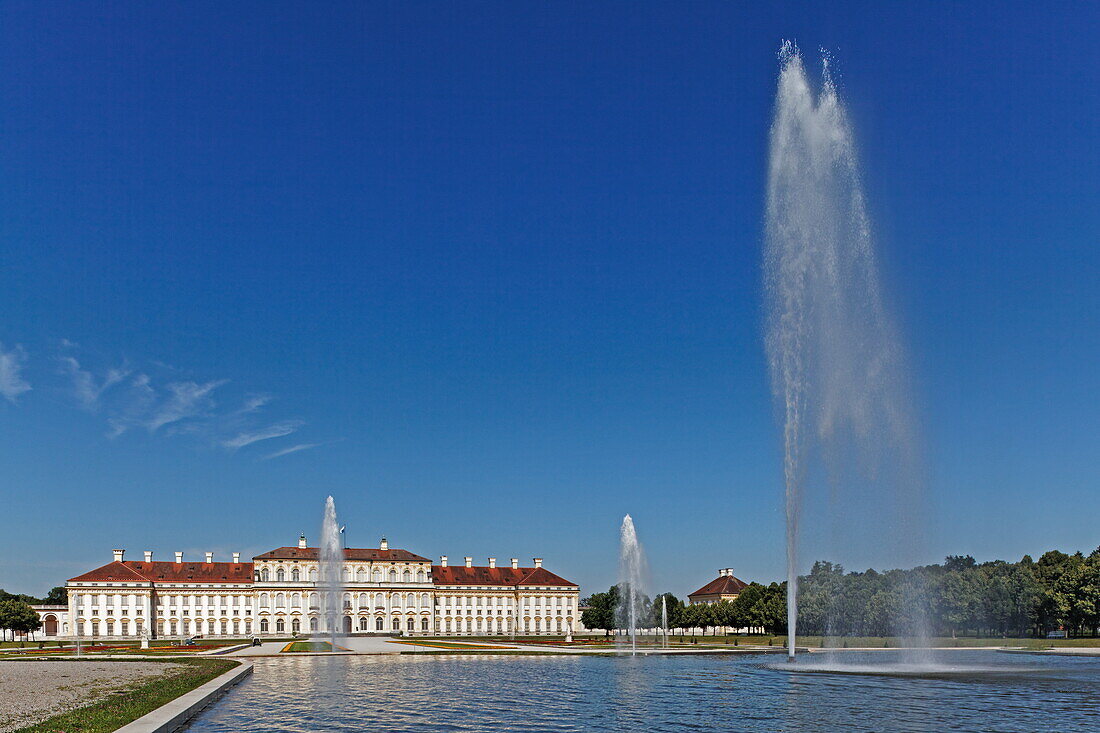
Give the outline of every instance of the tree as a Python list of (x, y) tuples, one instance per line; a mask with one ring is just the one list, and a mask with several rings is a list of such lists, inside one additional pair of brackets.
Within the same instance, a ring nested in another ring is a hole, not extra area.
[(618, 602), (619, 590), (617, 586), (612, 586), (607, 593), (596, 593), (582, 601), (582, 605), (588, 606), (581, 616), (581, 621), (585, 627), (592, 629), (603, 629), (607, 637), (616, 627), (615, 611)]
[(671, 593), (663, 593), (654, 598), (651, 609), (651, 625), (656, 628), (660, 628), (662, 621), (662, 600), (664, 601), (667, 617), (668, 629), (678, 628), (682, 626), (684, 603)]
[(13, 636), (29, 634), (41, 628), (42, 624), (37, 612), (26, 602), (14, 599), (0, 601), (0, 628), (11, 631)]
[(753, 613), (760, 620), (760, 624), (768, 634), (779, 634), (786, 633), (787, 627), (786, 583), (777, 583), (773, 582), (766, 589), (759, 600), (754, 604)]
[(68, 605), (67, 592), (66, 587), (60, 586), (52, 588), (42, 600), (43, 604), (50, 605)]

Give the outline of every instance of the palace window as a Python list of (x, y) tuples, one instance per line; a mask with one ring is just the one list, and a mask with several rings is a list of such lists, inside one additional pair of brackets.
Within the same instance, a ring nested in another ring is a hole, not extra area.
[(402, 580), (407, 583), (411, 581), (411, 573), (409, 569), (405, 569), (402, 575)]
[(275, 604), (276, 608), (285, 608), (285, 593), (277, 593), (275, 597)]
[(235, 619), (232, 623), (232, 631), (234, 635), (238, 635), (240, 632), (240, 622)]
[(421, 621), (421, 627), (422, 631), (429, 631), (429, 619), (425, 617)]
[(108, 620), (106, 623), (106, 633), (109, 637), (114, 635), (114, 625), (113, 621)]
[(220, 626), (220, 634), (225, 636), (228, 632), (228, 621), (221, 621)]
[(426, 576), (424, 570), (420, 569), (417, 573), (417, 582), (421, 583), (426, 582)]
[(269, 629), (269, 620), (265, 618), (260, 620), (259, 626), (261, 633), (267, 633)]
[(408, 631), (415, 631), (415, 619), (411, 617), (407, 619), (406, 627)]
[(285, 582), (285, 571), (282, 567), (276, 570), (276, 582)]
[(285, 632), (285, 623), (284, 619), (280, 618), (276, 620), (276, 632)]
[(300, 575), (300, 571), (298, 568), (294, 568), (291, 573), (291, 580), (294, 582), (300, 582), (301, 578)]
[(389, 580), (391, 583), (396, 582), (398, 577), (396, 569), (390, 569), (389, 574)]
[(316, 568), (311, 568), (309, 572), (309, 582), (316, 582), (318, 579), (318, 574)]
[(170, 623), (170, 635), (177, 635), (177, 622), (173, 619)]
[(292, 608), (301, 608), (301, 594), (297, 593), (293, 593), (291, 597), (291, 604)]
[(356, 578), (357, 582), (366, 582), (368, 576), (366, 570), (363, 568), (359, 568), (356, 574)]
[(400, 619), (395, 617), (392, 621), (392, 631), (400, 631)]
[(318, 618), (310, 618), (310, 628), (311, 632), (316, 632), (318, 629)]
[(300, 619), (296, 618), (292, 620), (291, 627), (292, 632), (296, 633), (300, 632)]
[(377, 583), (382, 581), (382, 571), (378, 568), (374, 568), (373, 573), (373, 582)]
[(268, 582), (270, 578), (270, 574), (268, 568), (263, 568), (260, 573), (261, 578), (260, 579), (264, 582)]

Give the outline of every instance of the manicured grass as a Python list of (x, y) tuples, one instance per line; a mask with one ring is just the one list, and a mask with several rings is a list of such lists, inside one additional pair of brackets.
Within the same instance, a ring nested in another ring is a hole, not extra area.
[[(550, 651), (526, 650), (502, 649), (471, 649), (466, 652), (469, 655), (520, 656), (552, 656), (557, 653)], [(413, 651), (409, 650), (398, 652), (402, 655), (449, 655), (462, 654), (462, 650), (426, 649)]]
[[(967, 637), (954, 638), (948, 637), (934, 637), (929, 640), (930, 646), (950, 648), (1007, 647), (1022, 647), (1030, 649), (1041, 649), (1069, 647), (1100, 647), (1100, 638), (1089, 637), (1066, 639), (985, 637), (981, 638)], [(840, 637), (798, 636), (796, 642), (799, 647), (872, 648), (885, 648), (911, 646), (914, 640), (898, 637)], [(713, 636), (695, 636), (695, 644), (710, 644), (733, 645), (735, 641), (739, 645), (786, 645), (786, 636), (747, 635)], [(670, 643), (692, 645), (692, 636), (670, 635)]]
[(124, 692), (111, 695), (106, 699), (83, 708), (64, 713), (37, 724), (13, 732), (18, 733), (109, 733), (215, 678), (238, 665), (236, 661), (217, 659), (173, 659), (168, 661), (187, 666), (184, 670), (168, 676), (145, 681)]
[(280, 652), (330, 652), (334, 651), (334, 647), (330, 642), (324, 641), (294, 641), (287, 644)]
[(450, 641), (420, 640), (391, 640), (391, 643), (445, 649), (472, 650), (498, 649), (501, 647), (496, 647), (473, 643), (465, 643)]

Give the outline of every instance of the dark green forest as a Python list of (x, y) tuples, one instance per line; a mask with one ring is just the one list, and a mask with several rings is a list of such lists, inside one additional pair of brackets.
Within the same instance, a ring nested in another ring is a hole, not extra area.
[[(944, 563), (903, 570), (847, 572), (838, 564), (817, 561), (809, 574), (799, 578), (798, 634), (828, 636), (883, 636), (908, 635), (925, 623), (932, 636), (1043, 636), (1052, 631), (1063, 630), (1070, 636), (1096, 636), (1100, 630), (1100, 548), (1088, 555), (1049, 551), (1036, 560), (1027, 555), (1017, 562), (995, 561), (978, 563), (970, 556), (949, 556)], [(660, 598), (666, 599), (669, 628), (697, 628), (705, 631), (719, 627), (758, 628), (769, 634), (786, 633), (786, 583), (752, 584), (735, 600), (709, 605), (690, 606), (668, 593), (646, 601), (645, 626), (660, 627)], [(588, 607), (582, 620), (588, 628), (614, 629), (618, 589), (614, 587), (606, 593), (595, 594), (583, 602)]]

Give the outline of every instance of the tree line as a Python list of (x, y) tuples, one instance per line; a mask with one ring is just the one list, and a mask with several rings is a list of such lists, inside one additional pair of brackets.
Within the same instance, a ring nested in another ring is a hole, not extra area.
[[(667, 629), (672, 630), (689, 631), (694, 635), (698, 629), (704, 634), (720, 627), (757, 629), (768, 634), (784, 633), (786, 629), (786, 584), (772, 583), (766, 586), (758, 583), (750, 583), (733, 601), (722, 601), (711, 604), (686, 604), (672, 593), (663, 593), (651, 599), (643, 594), (639, 600), (638, 624), (641, 629), (662, 629), (662, 600), (667, 618)], [(616, 611), (624, 595), (619, 586), (612, 586), (607, 592), (594, 594), (581, 602), (586, 607), (580, 619), (586, 628), (604, 630), (606, 635), (623, 626), (617, 620)]]
[[(822, 561), (815, 563), (810, 573), (799, 578), (798, 633), (813, 636), (905, 636), (922, 627), (937, 636), (1044, 636), (1053, 630), (1071, 636), (1100, 636), (1100, 548), (1088, 555), (1051, 550), (1035, 560), (1025, 555), (1019, 562), (994, 561), (979, 563), (971, 556), (948, 556), (943, 563), (902, 570), (847, 572), (840, 565)], [(712, 630), (720, 627), (757, 629), (769, 635), (786, 633), (786, 582), (766, 585), (751, 583), (735, 600), (709, 604), (687, 605), (670, 593), (642, 599), (639, 627), (656, 629), (661, 627), (661, 599), (666, 603), (669, 629)], [(622, 595), (618, 585), (583, 600), (582, 624), (609, 633), (621, 626), (614, 613)]]
[(1063, 631), (1069, 636), (1096, 636), (1100, 630), (1100, 548), (1088, 555), (1049, 551), (1034, 561), (1029, 555), (1014, 563), (1001, 560), (978, 563), (970, 556), (948, 556), (944, 563), (917, 567), (907, 570), (845, 572), (841, 566), (826, 562), (815, 563), (809, 575), (799, 578), (798, 632), (809, 635), (880, 636), (909, 633), (924, 624), (933, 636), (1043, 636), (1052, 631)]

